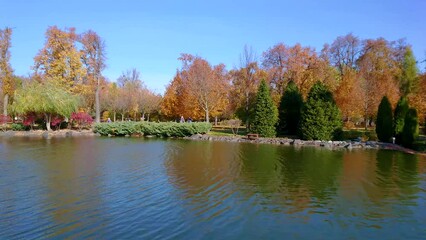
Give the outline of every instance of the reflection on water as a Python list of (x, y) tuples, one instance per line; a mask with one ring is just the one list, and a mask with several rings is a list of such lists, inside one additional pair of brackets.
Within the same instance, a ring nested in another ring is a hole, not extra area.
[(426, 233), (426, 161), (424, 157), (396, 152), (370, 150), (338, 151), (316, 148), (297, 148), (281, 146), (212, 142), (196, 142), (177, 140), (118, 138), (66, 138), (62, 139), (0, 139), (0, 239), (45, 238), (91, 238), (198, 239), (266, 239), (282, 239), (282, 235), (292, 238), (352, 238), (356, 239), (373, 238), (403, 238), (422, 239)]

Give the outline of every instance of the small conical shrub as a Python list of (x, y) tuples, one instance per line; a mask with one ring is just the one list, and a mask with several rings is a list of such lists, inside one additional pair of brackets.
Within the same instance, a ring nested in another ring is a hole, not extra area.
[(278, 133), (282, 135), (287, 134), (291, 135), (295, 135), (298, 133), (301, 113), (301, 111), (303, 104), (303, 98), (296, 84), (292, 81), (290, 81), (287, 86), (283, 95), (281, 98), (279, 108), (279, 118)]
[(278, 119), (278, 111), (273, 101), (269, 91), (269, 88), (264, 80), (262, 80), (259, 87), (257, 94), (256, 99), (254, 110), (253, 122), (251, 124), (251, 128), (252, 132), (257, 133), (265, 137), (276, 137), (276, 126)]
[(391, 105), (387, 97), (385, 95), (382, 99), (378, 108), (376, 124), (376, 133), (379, 140), (383, 142), (390, 142), (391, 138), (393, 134), (393, 129), (392, 110)]
[(307, 100), (302, 109), (300, 128), (300, 133), (302, 138), (308, 140), (329, 140), (333, 139), (334, 134), (340, 130), (342, 126), (342, 121), (340, 113), (331, 93), (324, 84), (318, 82), (313, 85), (309, 93)]
[(402, 96), (399, 100), (395, 109), (394, 114), (394, 135), (396, 138), (396, 143), (401, 144), (402, 142), (402, 133), (404, 125), (405, 116), (409, 108), (408, 101), (406, 97)]
[(410, 108), (407, 112), (406, 116), (405, 117), (404, 125), (402, 135), (402, 142), (403, 146), (408, 147), (412, 147), (414, 142), (417, 138), (419, 133), (419, 123), (416, 109), (412, 108)]

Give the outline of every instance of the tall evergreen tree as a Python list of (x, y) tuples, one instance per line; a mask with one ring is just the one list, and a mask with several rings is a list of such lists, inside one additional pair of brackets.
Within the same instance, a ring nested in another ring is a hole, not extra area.
[(403, 128), (402, 137), (402, 142), (403, 146), (408, 147), (412, 147), (414, 142), (417, 138), (419, 133), (419, 123), (416, 109), (412, 108), (410, 108), (407, 112), (406, 116), (405, 117), (405, 123)]
[(262, 80), (259, 87), (257, 94), (256, 99), (254, 110), (254, 115), (252, 125), (252, 131), (261, 135), (265, 137), (274, 137), (276, 134), (276, 126), (278, 119), (278, 111), (273, 101), (268, 87), (265, 81), (266, 80)]
[(383, 142), (389, 142), (393, 134), (392, 126), (393, 126), (392, 114), (392, 110), (391, 105), (387, 97), (385, 95), (382, 99), (378, 108), (376, 124), (376, 131), (378, 139)]
[(292, 81), (290, 81), (287, 86), (284, 93), (281, 98), (279, 108), (279, 119), (278, 134), (285, 134), (296, 135), (299, 129), (301, 111), (303, 104), (303, 99), (301, 94), (296, 84)]
[(405, 116), (409, 108), (409, 106), (408, 101), (406, 97), (402, 96), (399, 100), (395, 109), (394, 114), (394, 136), (396, 137), (396, 141), (399, 145), (401, 143), (402, 133), (404, 125)]
[(341, 130), (342, 124), (341, 114), (333, 98), (332, 94), (322, 82), (316, 82), (309, 92), (307, 100), (302, 109), (300, 128), (300, 132), (303, 139), (312, 140), (331, 140), (337, 131)]
[(416, 60), (412, 50), (411, 47), (406, 47), (406, 51), (405, 51), (402, 69), (402, 73), (400, 81), (400, 87), (401, 93), (405, 96), (406, 96), (416, 90), (418, 83), (418, 69), (416, 64)]

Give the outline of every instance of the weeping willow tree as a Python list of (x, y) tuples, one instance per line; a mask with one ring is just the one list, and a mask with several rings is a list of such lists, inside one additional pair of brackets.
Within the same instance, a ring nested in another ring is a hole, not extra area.
[(52, 81), (46, 81), (42, 83), (33, 81), (23, 85), (23, 87), (15, 92), (14, 101), (12, 108), (16, 114), (24, 114), (32, 112), (43, 114), (45, 118), (46, 126), (47, 130), (51, 131), (51, 121), (53, 116), (58, 115), (66, 118), (70, 118), (71, 114), (76, 111), (79, 103), (79, 98), (59, 86)]

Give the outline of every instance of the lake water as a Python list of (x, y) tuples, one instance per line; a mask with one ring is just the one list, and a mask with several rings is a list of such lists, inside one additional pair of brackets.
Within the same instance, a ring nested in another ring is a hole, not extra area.
[(46, 139), (0, 138), (0, 239), (62, 239), (66, 238), (131, 239), (424, 239), (426, 235), (426, 161), (424, 157), (391, 151), (378, 150), (331, 150), (310, 147), (298, 148), (284, 146), (176, 140), (127, 138), (78, 138)]

